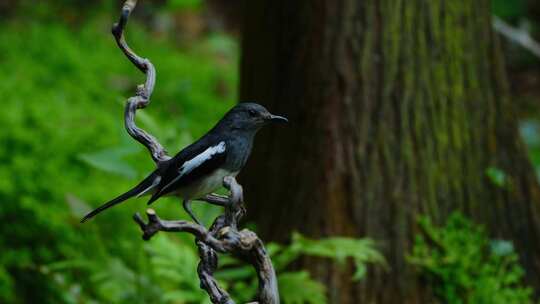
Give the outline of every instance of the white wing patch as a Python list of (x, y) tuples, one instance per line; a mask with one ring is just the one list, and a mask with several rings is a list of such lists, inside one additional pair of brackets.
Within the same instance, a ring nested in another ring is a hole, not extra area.
[(219, 153), (223, 153), (225, 150), (225, 142), (223, 141), (218, 144), (218, 145), (207, 148), (205, 151), (190, 160), (185, 162), (179, 170), (179, 176), (176, 178), (179, 178), (189, 173), (199, 166), (214, 155)]
[(221, 141), (218, 145), (210, 147), (190, 160), (183, 163), (183, 165), (178, 169), (179, 175), (175, 178), (169, 183), (160, 191), (162, 191), (168, 188), (172, 184), (178, 180), (198, 167), (206, 161), (212, 158), (213, 155), (225, 152), (226, 148), (225, 142)]

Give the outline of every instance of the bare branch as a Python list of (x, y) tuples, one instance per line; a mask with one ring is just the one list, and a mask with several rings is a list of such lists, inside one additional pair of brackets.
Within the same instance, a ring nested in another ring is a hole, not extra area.
[(215, 205), (224, 207), (228, 205), (229, 204), (229, 200), (227, 196), (225, 196), (214, 194), (209, 194), (202, 198), (199, 198), (198, 201), (202, 201)]
[(226, 252), (227, 250), (223, 242), (218, 240), (202, 226), (193, 223), (188, 221), (169, 221), (160, 219), (153, 209), (148, 209), (146, 212), (149, 222), (145, 224), (141, 217), (138, 213), (134, 215), (134, 219), (139, 225), (144, 233), (143, 238), (144, 240), (148, 240), (160, 231), (171, 232), (186, 232), (195, 236), (197, 240), (203, 241), (215, 250), (221, 252)]
[[(228, 293), (219, 286), (213, 275), (218, 266), (218, 253), (229, 253), (253, 265), (257, 272), (259, 281), (258, 302), (251, 303), (270, 304), (279, 304), (279, 296), (274, 268), (261, 240), (252, 232), (248, 230), (237, 231), (238, 223), (246, 212), (243, 203), (243, 189), (233, 177), (225, 177), (223, 183), (230, 192), (230, 196), (208, 195), (201, 200), (226, 208), (224, 214), (217, 217), (209, 229), (197, 224), (187, 221), (176, 221), (162, 220), (153, 209), (147, 209), (146, 214), (148, 222), (144, 221), (138, 213), (132, 217), (142, 230), (144, 240), (150, 240), (158, 231), (171, 232), (184, 232), (192, 234), (195, 238), (201, 260), (197, 269), (202, 288), (208, 293), (212, 303), (227, 304), (234, 304)], [(137, 4), (137, 0), (126, 0), (119, 21), (113, 26), (112, 31), (118, 46), (130, 61), (141, 71), (146, 74), (145, 84), (137, 87), (136, 95), (128, 99), (125, 110), (125, 126), (128, 133), (149, 150), (154, 161), (159, 167), (170, 158), (163, 147), (153, 136), (136, 126), (135, 121), (136, 110), (147, 107), (155, 85), (156, 73), (154, 66), (148, 59), (140, 57), (127, 45), (124, 35), (124, 31), (131, 13)]]
[(540, 43), (534, 40), (531, 36), (526, 30), (518, 28), (513, 27), (504, 21), (500, 17), (493, 16), (493, 28), (499, 33), (504, 36), (508, 39), (518, 44), (530, 52), (537, 57), (540, 58)]
[[(147, 210), (148, 223), (144, 222), (140, 215), (136, 214), (134, 218), (141, 228), (144, 240), (148, 240), (160, 231), (169, 232), (186, 232), (195, 236), (201, 260), (197, 269), (201, 283), (201, 287), (207, 291), (213, 303), (234, 303), (226, 291), (219, 287), (213, 275), (218, 265), (218, 257), (217, 252), (231, 254), (242, 260), (252, 264), (257, 273), (259, 283), (258, 300), (260, 304), (279, 304), (279, 296), (274, 268), (263, 243), (255, 233), (246, 229), (239, 231), (237, 229), (238, 222), (244, 214), (242, 203), (243, 194), (242, 188), (233, 177), (225, 177), (224, 186), (229, 189), (231, 193), (224, 205), (226, 209), (224, 214), (215, 219), (209, 230), (199, 225), (186, 221), (168, 221), (160, 219), (152, 209)], [(224, 197), (219, 197), (221, 203)]]
[(235, 303), (230, 296), (225, 290), (221, 288), (216, 280), (213, 275), (216, 270), (218, 266), (218, 257), (215, 251), (202, 241), (197, 240), (196, 242), (201, 260), (197, 268), (197, 272), (201, 283), (201, 288), (206, 290), (213, 304), (214, 303), (220, 303), (233, 304)]
[(128, 19), (137, 2), (136, 0), (127, 0), (124, 4), (119, 21), (112, 27), (112, 33), (119, 47), (130, 61), (140, 70), (146, 74), (146, 80), (144, 85), (138, 85), (136, 95), (128, 99), (125, 109), (125, 113), (124, 117), (126, 130), (133, 138), (142, 144), (150, 151), (152, 158), (157, 165), (170, 159), (165, 150), (158, 140), (140, 128), (136, 126), (135, 121), (136, 110), (144, 108), (150, 103), (150, 98), (155, 85), (156, 73), (154, 66), (148, 59), (138, 56), (127, 44), (125, 40), (124, 33), (125, 26), (127, 25)]

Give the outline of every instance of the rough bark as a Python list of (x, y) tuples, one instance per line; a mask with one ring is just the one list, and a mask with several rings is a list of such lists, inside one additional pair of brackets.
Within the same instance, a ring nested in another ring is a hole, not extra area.
[[(379, 241), (391, 266), (390, 272), (373, 269), (363, 284), (353, 285), (347, 275), (327, 263), (304, 263), (317, 277), (325, 282), (330, 292), (330, 303), (429, 303), (429, 293), (405, 258), (412, 246), (413, 235), (419, 231), (415, 221), (420, 214), (430, 215), (436, 222), (442, 222), (450, 212), (459, 210), (485, 226), (492, 237), (513, 239), (527, 272), (528, 282), (540, 288), (540, 191), (519, 136), (511, 102), (507, 96), (505, 73), (496, 37), (492, 31), (489, 1), (391, 0), (261, 0), (245, 2), (241, 68), (241, 100), (257, 100), (273, 111), (286, 114), (292, 121), (287, 131), (275, 129), (265, 130), (258, 140), (249, 166), (241, 177), (249, 201), (257, 196), (257, 205), (250, 206), (251, 216), (265, 238), (282, 241), (295, 229), (315, 237), (335, 234), (370, 237)], [(506, 174), (503, 187), (495, 186), (486, 175), (487, 168), (498, 168)]]

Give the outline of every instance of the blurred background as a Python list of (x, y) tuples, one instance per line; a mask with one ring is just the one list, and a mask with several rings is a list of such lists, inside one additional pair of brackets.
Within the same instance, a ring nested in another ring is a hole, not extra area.
[[(149, 108), (138, 112), (138, 123), (174, 153), (204, 134), (238, 100), (256, 100), (291, 119), (288, 129), (266, 130), (241, 182), (246, 185), (249, 219), (245, 224), (261, 233), (276, 264), (283, 303), (536, 303), (540, 294), (540, 226), (538, 177), (540, 173), (540, 44), (540, 1), (530, 0), (463, 1), (444, 5), (442, 1), (352, 1), (287, 1), (140, 0), (126, 31), (130, 46), (157, 66), (157, 84)], [(78, 221), (88, 211), (134, 185), (154, 167), (146, 150), (127, 135), (123, 126), (123, 104), (145, 78), (124, 58), (109, 32), (118, 17), (122, 1), (52, 0), (48, 1), (0, 0), (0, 232), (0, 303), (211, 303), (200, 288), (196, 270), (198, 258), (191, 236), (164, 233), (145, 243), (130, 216), (145, 209), (144, 197), (111, 209), (83, 226)], [(224, 256), (218, 278), (239, 302), (251, 300), (257, 290), (254, 271), (233, 259)], [(178, 200), (165, 197), (154, 207), (163, 218), (186, 218)], [(220, 212), (219, 208), (195, 204), (194, 211), (208, 224)], [(448, 125), (424, 133), (436, 120)], [(422, 132), (407, 132), (406, 123), (419, 126)], [(351, 136), (344, 139), (340, 132), (352, 129)], [(430, 106), (418, 100), (440, 100)], [(431, 29), (430, 21), (447, 30)], [(336, 72), (335, 81), (324, 78)], [(358, 165), (372, 171), (355, 171)], [(353, 147), (332, 150), (323, 147)]]

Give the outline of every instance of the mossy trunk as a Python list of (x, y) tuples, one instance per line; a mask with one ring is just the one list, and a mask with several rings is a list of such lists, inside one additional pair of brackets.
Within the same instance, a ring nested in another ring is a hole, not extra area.
[[(442, 0), (295, 0), (259, 0), (245, 2), (241, 68), (241, 99), (258, 101), (274, 112), (288, 116), (291, 123), (286, 127), (267, 128), (257, 140), (253, 157), (241, 178), (246, 190), (249, 213), (266, 240), (285, 240), (294, 229), (312, 236), (344, 235), (373, 238), (379, 242), (391, 266), (390, 271), (374, 269), (363, 284), (354, 285), (347, 273), (327, 262), (304, 263), (328, 288), (332, 303), (429, 303), (430, 294), (406, 260), (417, 230), (417, 215), (427, 214), (440, 223), (453, 211), (460, 211), (486, 226), (492, 237), (513, 240), (527, 270), (528, 282), (540, 287), (540, 191), (519, 136), (511, 102), (507, 95), (505, 73), (496, 37), (492, 30), (489, 0), (446, 1)], [(502, 171), (497, 186), (485, 172), (490, 168)]]

